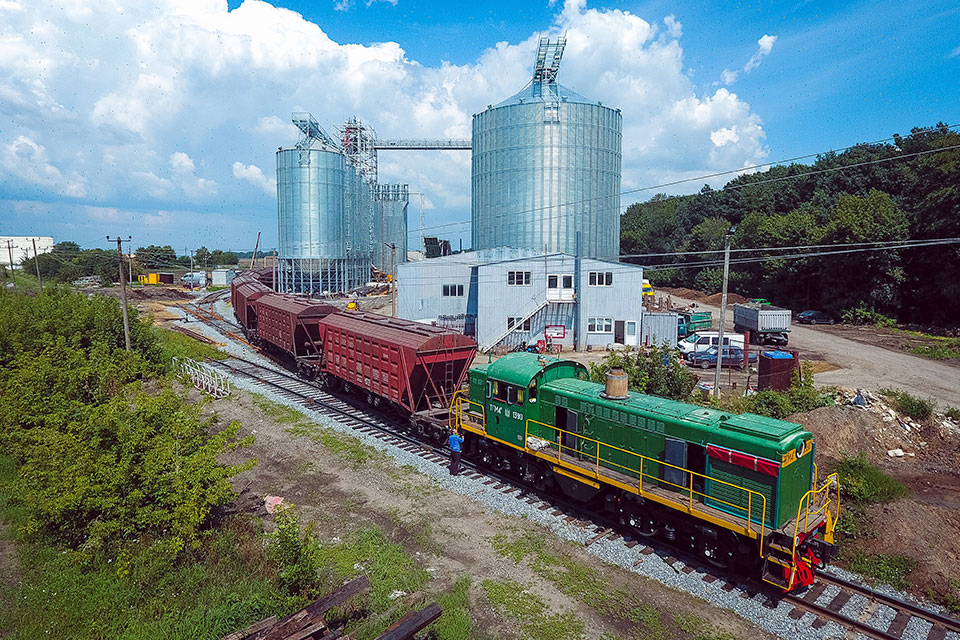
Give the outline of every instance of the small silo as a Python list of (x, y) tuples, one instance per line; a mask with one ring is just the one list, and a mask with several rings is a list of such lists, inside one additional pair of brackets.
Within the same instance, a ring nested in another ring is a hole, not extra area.
[(620, 111), (584, 97), (562, 86), (555, 80), (566, 39), (553, 43), (541, 38), (533, 80), (516, 95), (473, 116), (472, 151), (472, 245), (475, 250), (506, 246), (576, 254), (578, 231), (580, 235), (580, 256), (616, 259), (619, 253), (622, 119)]

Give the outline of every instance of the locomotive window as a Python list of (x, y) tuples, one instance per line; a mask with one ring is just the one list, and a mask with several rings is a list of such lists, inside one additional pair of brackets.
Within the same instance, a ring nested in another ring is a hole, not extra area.
[(517, 387), (511, 385), (507, 387), (507, 402), (510, 404), (518, 404), (519, 390)]
[(510, 385), (506, 384), (501, 384), (495, 381), (494, 383), (495, 391), (496, 398), (500, 401), (505, 402), (508, 400), (508, 396)]

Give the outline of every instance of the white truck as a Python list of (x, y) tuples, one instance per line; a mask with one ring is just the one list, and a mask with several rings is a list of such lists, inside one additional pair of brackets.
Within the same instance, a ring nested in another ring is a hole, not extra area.
[(735, 304), (733, 308), (734, 328), (735, 332), (742, 333), (750, 332), (750, 343), (780, 346), (786, 346), (788, 342), (788, 335), (791, 328), (792, 314), (790, 310), (780, 308), (767, 304), (748, 303), (746, 304)]

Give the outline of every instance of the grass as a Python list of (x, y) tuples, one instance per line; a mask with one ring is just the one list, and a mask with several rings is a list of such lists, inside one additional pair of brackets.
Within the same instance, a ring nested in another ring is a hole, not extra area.
[(506, 534), (497, 534), (491, 541), (491, 545), (498, 554), (519, 563), (524, 561), (538, 575), (548, 580), (561, 592), (586, 604), (599, 615), (622, 623), (633, 628), (635, 637), (655, 639), (670, 638), (676, 636), (663, 620), (659, 610), (635, 594), (613, 586), (598, 571), (579, 562), (564, 553), (551, 554), (546, 551), (542, 537), (529, 532), (511, 539)]
[(854, 501), (863, 504), (867, 503), (888, 502), (907, 495), (908, 491), (907, 487), (894, 478), (871, 464), (866, 458), (865, 452), (861, 452), (855, 457), (845, 456), (836, 466), (835, 470), (839, 475), (840, 484), (845, 494)]
[(472, 640), (476, 638), (473, 622), (470, 615), (469, 589), (472, 581), (469, 576), (462, 576), (455, 583), (452, 590), (438, 596), (436, 600), (443, 610), (443, 615), (432, 625), (431, 630), (441, 640)]
[(949, 584), (948, 591), (942, 592), (932, 587), (928, 589), (928, 596), (932, 601), (941, 603), (945, 607), (954, 614), (960, 614), (960, 579), (950, 579)]
[(906, 589), (909, 585), (905, 577), (916, 567), (916, 561), (909, 556), (898, 554), (868, 554), (858, 550), (852, 553), (849, 559), (850, 570), (864, 576), (900, 589)]
[(882, 388), (879, 393), (890, 400), (897, 410), (906, 415), (916, 420), (926, 420), (932, 416), (936, 405), (935, 401), (931, 399), (923, 399), (904, 391)]
[(540, 596), (530, 593), (520, 584), (509, 580), (503, 581), (487, 579), (482, 584), (487, 598), (495, 610), (502, 615), (506, 615), (514, 620), (523, 637), (533, 640), (577, 640), (585, 637), (585, 627), (583, 621), (571, 613), (550, 613), (546, 602)]
[(198, 361), (202, 361), (208, 358), (218, 360), (227, 358), (228, 354), (217, 349), (178, 332), (157, 327), (153, 327), (161, 345), (163, 361), (169, 363), (173, 357), (188, 358)]
[(960, 408), (950, 407), (945, 410), (944, 414), (949, 418), (955, 421), (960, 421)]

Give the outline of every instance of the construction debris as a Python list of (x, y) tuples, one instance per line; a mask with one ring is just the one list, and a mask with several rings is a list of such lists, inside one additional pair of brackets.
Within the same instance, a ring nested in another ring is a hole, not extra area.
[[(260, 621), (240, 632), (235, 632), (226, 636), (221, 640), (331, 640), (338, 639), (349, 640), (353, 635), (343, 636), (345, 620), (339, 624), (326, 622), (324, 615), (333, 608), (343, 604), (355, 596), (370, 591), (370, 585), (367, 576), (361, 576), (343, 585), (343, 587), (313, 602), (299, 611), (279, 620), (274, 616)], [(392, 624), (376, 640), (409, 640), (414, 634), (428, 626), (442, 614), (442, 609), (436, 602), (418, 611), (412, 611)]]

